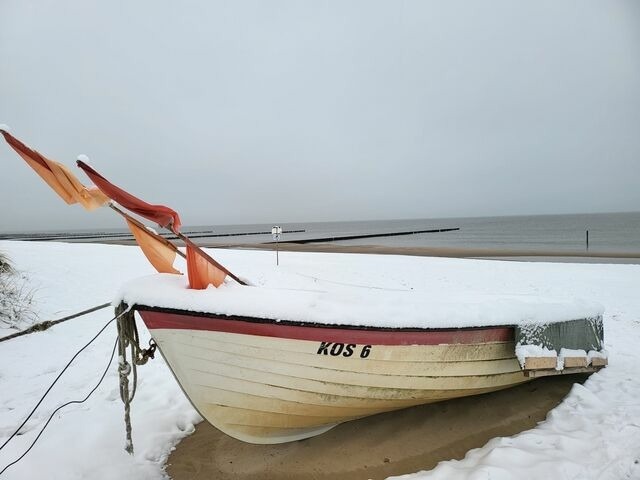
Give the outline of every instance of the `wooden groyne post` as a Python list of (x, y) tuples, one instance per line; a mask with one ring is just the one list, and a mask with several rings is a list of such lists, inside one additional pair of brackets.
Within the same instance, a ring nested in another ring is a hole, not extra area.
[(586, 249), (588, 252), (589, 248), (589, 230), (586, 230)]

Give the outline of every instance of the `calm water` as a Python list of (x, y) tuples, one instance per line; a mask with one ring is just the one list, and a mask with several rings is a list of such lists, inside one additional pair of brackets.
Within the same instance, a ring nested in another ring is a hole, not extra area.
[(572, 215), (496, 217), (482, 218), (446, 219), (418, 222), (417, 225), (433, 226), (437, 228), (460, 227), (460, 231), (413, 235), (405, 237), (381, 238), (375, 243), (381, 245), (457, 247), (501, 249), (516, 249), (540, 251), (573, 251), (585, 249), (585, 232), (589, 229), (589, 250), (597, 252), (640, 252), (640, 212), (633, 213)]
[(576, 215), (493, 217), (374, 222), (361, 222), (314, 224), (313, 232), (334, 232), (343, 234), (415, 230), (438, 228), (460, 227), (460, 231), (420, 234), (405, 236), (374, 238), (340, 241), (334, 243), (354, 245), (417, 246), (484, 248), (499, 249), (517, 249), (541, 251), (549, 250), (568, 251), (585, 249), (585, 231), (589, 230), (589, 251), (606, 252), (640, 252), (640, 212), (634, 213)]
[[(305, 229), (304, 233), (284, 233), (280, 241), (325, 237), (460, 227), (460, 231), (417, 234), (407, 236), (372, 238), (338, 241), (333, 243), (351, 245), (366, 245), (487, 248), (494, 249), (516, 249), (540, 251), (575, 251), (585, 249), (585, 231), (589, 229), (590, 251), (599, 252), (640, 252), (640, 212), (629, 213), (526, 216), (409, 220), (280, 224), (284, 230), (296, 230)], [(214, 237), (209, 235), (251, 232), (270, 232), (272, 224), (235, 225), (184, 227), (183, 231), (191, 236), (199, 244), (240, 244), (272, 241), (271, 234), (244, 236)], [(92, 241), (84, 237), (100, 233), (114, 240), (122, 239), (123, 229), (107, 229), (100, 232), (77, 231), (63, 233), (78, 236), (77, 241)], [(46, 238), (55, 237), (56, 232), (46, 232)]]

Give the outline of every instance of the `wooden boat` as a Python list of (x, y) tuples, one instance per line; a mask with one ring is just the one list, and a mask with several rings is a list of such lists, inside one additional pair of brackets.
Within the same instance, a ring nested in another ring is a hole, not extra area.
[[(126, 293), (118, 300), (133, 307), (118, 314), (120, 394), (125, 404), (125, 420), (127, 427), (127, 451), (132, 452), (128, 376), (131, 369), (126, 359), (126, 348), (131, 347), (135, 365), (144, 363), (153, 353), (153, 347), (146, 351), (140, 349), (133, 311), (138, 310), (184, 392), (206, 420), (237, 439), (255, 443), (279, 443), (315, 436), (344, 421), (419, 404), (497, 390), (521, 383), (535, 376), (595, 370), (607, 363), (601, 352), (603, 336), (601, 311), (590, 309), (592, 317), (581, 318), (573, 307), (550, 304), (551, 315), (533, 322), (541, 305), (517, 299), (511, 304), (502, 297), (493, 312), (482, 309), (491, 302), (470, 303), (467, 320), (450, 306), (459, 303), (451, 299), (436, 311), (432, 299), (438, 294), (386, 294), (381, 303), (373, 296), (324, 291), (255, 288), (225, 268), (180, 232), (181, 221), (177, 212), (167, 206), (150, 204), (117, 187), (80, 159), (78, 164), (98, 187), (86, 187), (63, 165), (48, 159), (0, 128), (0, 132), (15, 151), (68, 203), (80, 203), (87, 211), (105, 205), (123, 216), (144, 253), (160, 275), (137, 286), (137, 294)], [(115, 206), (113, 202), (169, 230), (186, 244), (186, 253)], [(178, 253), (187, 259), (187, 283), (172, 265)], [(242, 287), (238, 291), (228, 286), (215, 294), (205, 291), (210, 284), (221, 288), (227, 275)], [(570, 351), (568, 358), (536, 354), (551, 345), (553, 352)], [(517, 359), (516, 341), (530, 353)], [(437, 322), (445, 323), (452, 318), (459, 328), (443, 328)]]
[[(137, 304), (134, 308), (139, 313), (184, 392), (203, 417), (226, 434), (246, 442), (264, 444), (288, 442), (318, 435), (345, 421), (379, 413), (442, 400), (494, 391), (529, 381), (532, 377), (522, 368), (515, 354), (514, 327), (503, 326), (445, 329), (384, 328), (285, 321), (153, 307)], [(536, 359), (526, 359), (538, 373), (544, 370), (548, 374), (592, 371), (603, 365), (576, 365), (557, 372), (547, 361), (536, 365)]]

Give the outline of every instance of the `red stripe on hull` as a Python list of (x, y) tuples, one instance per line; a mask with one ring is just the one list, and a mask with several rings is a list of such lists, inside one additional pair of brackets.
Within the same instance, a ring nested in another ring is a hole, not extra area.
[(408, 330), (382, 330), (317, 326), (312, 325), (306, 326), (283, 324), (285, 323), (230, 319), (217, 316), (198, 316), (178, 313), (138, 310), (149, 330), (160, 329), (197, 330), (212, 331), (291, 339), (341, 343), (350, 343), (376, 345), (429, 345), (452, 344), (476, 344), (492, 342), (503, 342), (513, 340), (513, 329), (509, 327), (499, 327), (456, 329), (439, 329), (418, 331)]

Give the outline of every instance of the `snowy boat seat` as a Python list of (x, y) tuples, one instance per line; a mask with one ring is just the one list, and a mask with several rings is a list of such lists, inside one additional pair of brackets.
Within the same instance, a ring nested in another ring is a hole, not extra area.
[(602, 316), (559, 322), (544, 325), (538, 324), (515, 326), (516, 354), (520, 361), (522, 368), (528, 376), (538, 376), (588, 372), (593, 372), (607, 365), (606, 353), (602, 349), (604, 342), (604, 334)]

